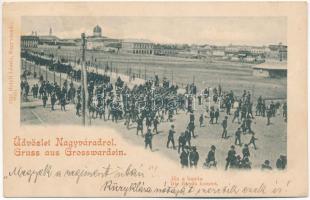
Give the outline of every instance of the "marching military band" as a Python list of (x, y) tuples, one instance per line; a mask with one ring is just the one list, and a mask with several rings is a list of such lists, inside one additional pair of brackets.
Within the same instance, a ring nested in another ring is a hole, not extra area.
[[(179, 135), (177, 147), (174, 138), (176, 132), (173, 124), (168, 132), (168, 138), (166, 144), (168, 149), (170, 146), (180, 154), (180, 162), (182, 167), (196, 167), (199, 159), (199, 154), (196, 147), (191, 145), (191, 138), (196, 139), (195, 130), (195, 101), (198, 97), (198, 105), (201, 105), (203, 101), (209, 102), (205, 109), (205, 114), (201, 114), (199, 118), (200, 127), (204, 127), (204, 118), (209, 117), (209, 124), (219, 124), (219, 119), (220, 111), (224, 110), (225, 116), (221, 124), (223, 131), (221, 135), (223, 139), (227, 139), (228, 121), (228, 116), (232, 115), (232, 123), (236, 122), (241, 125), (235, 133), (235, 142), (231, 147), (227, 155), (225, 169), (251, 169), (249, 145), (253, 145), (255, 151), (257, 148), (255, 134), (251, 127), (252, 121), (257, 115), (266, 119), (266, 125), (270, 126), (271, 120), (282, 106), (282, 116), (285, 122), (287, 121), (287, 105), (285, 101), (283, 104), (271, 102), (269, 106), (261, 95), (257, 100), (255, 115), (253, 113), (253, 100), (250, 91), (244, 91), (241, 97), (237, 97), (232, 91), (226, 92), (220, 85), (212, 89), (206, 88), (198, 95), (197, 88), (194, 83), (188, 84), (185, 89), (185, 93), (179, 92), (179, 86), (172, 84), (166, 78), (161, 85), (158, 76), (155, 76), (153, 80), (146, 80), (143, 84), (135, 85), (130, 88), (119, 76), (113, 85), (110, 77), (105, 74), (100, 74), (92, 72), (87, 72), (87, 80), (88, 102), (86, 103), (89, 117), (93, 120), (110, 120), (116, 123), (123, 121), (126, 128), (136, 127), (136, 135), (141, 134), (144, 138), (145, 148), (153, 149), (152, 140), (154, 135), (158, 134), (158, 124), (169, 122), (172, 123), (175, 115), (179, 112), (189, 113), (189, 121), (186, 126), (184, 131)], [(32, 73), (26, 70), (22, 73), (21, 90), (21, 95), (24, 101), (28, 101), (29, 92), (32, 93), (33, 98), (42, 99), (43, 107), (46, 107), (48, 101), (50, 101), (52, 111), (54, 111), (57, 101), (60, 106), (62, 111), (66, 111), (66, 104), (74, 104), (76, 109), (76, 115), (81, 117), (82, 101), (82, 89), (79, 82), (81, 79), (81, 71), (62, 61), (53, 62), (53, 57), (25, 51), (27, 52), (22, 52), (22, 58), (36, 65), (47, 66), (48, 70), (57, 72), (66, 73), (71, 81), (65, 80), (61, 86), (57, 81), (53, 82), (44, 79), (43, 75), (39, 75), (39, 82), (30, 86), (26, 78)], [(206, 168), (212, 168), (217, 166), (218, 162), (216, 159), (216, 146), (212, 145), (205, 162), (203, 166)], [(234, 145), (238, 145), (242, 146), (241, 134), (251, 134), (251, 138), (248, 143), (244, 142), (242, 153), (242, 157), (236, 154)], [(286, 165), (286, 156), (281, 155), (277, 162), (276, 167), (279, 169), (285, 169)], [(262, 164), (262, 169), (272, 169), (269, 159)], [(234, 112), (230, 113), (233, 108)], [(215, 105), (219, 105), (217, 109)]]

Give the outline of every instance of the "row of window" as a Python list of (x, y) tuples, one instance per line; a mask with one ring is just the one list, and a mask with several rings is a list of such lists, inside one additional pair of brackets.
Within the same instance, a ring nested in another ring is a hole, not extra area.
[(26, 48), (27, 47), (37, 47), (38, 43), (38, 41), (36, 40), (22, 40), (21, 42), (21, 46)]
[(134, 48), (138, 48), (147, 49), (153, 48), (153, 45), (152, 44), (148, 44), (140, 43), (142, 44), (138, 43), (135, 43), (134, 46)]
[(153, 54), (153, 51), (151, 50), (133, 50), (133, 54)]

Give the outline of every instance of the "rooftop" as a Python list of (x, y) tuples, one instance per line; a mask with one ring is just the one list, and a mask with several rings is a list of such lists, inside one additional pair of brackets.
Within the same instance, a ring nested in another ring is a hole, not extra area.
[(38, 36), (30, 35), (23, 35), (22, 34), (21, 39), (38, 39), (39, 37)]
[(41, 35), (43, 36), (38, 36), (41, 41), (43, 39), (48, 40), (58, 40), (59, 38), (55, 36), (47, 35)]
[(152, 41), (145, 39), (123, 39), (122, 42), (129, 43), (154, 43)]

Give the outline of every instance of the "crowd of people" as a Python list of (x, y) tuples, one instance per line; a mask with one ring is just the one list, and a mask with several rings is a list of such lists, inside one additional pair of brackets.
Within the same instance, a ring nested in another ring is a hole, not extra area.
[[(197, 138), (195, 119), (197, 112), (195, 105), (195, 100), (198, 99), (198, 106), (203, 107), (204, 111), (199, 117), (199, 127), (205, 127), (205, 118), (209, 118), (208, 123), (212, 125), (220, 124), (222, 128), (221, 138), (225, 140), (229, 138), (227, 134), (229, 116), (232, 115), (231, 123), (238, 123), (239, 126), (235, 132), (234, 144), (232, 144), (226, 158), (225, 170), (232, 169), (251, 169), (250, 154), (249, 146), (253, 145), (255, 151), (257, 149), (255, 132), (252, 129), (252, 121), (257, 117), (266, 118), (266, 125), (271, 125), (271, 118), (275, 116), (281, 106), (280, 102), (274, 103), (273, 101), (268, 105), (261, 95), (257, 100), (255, 116), (253, 113), (253, 100), (250, 91), (244, 91), (241, 97), (237, 97), (232, 91), (225, 92), (220, 85), (212, 90), (205, 88), (201, 94), (197, 94), (197, 88), (194, 83), (187, 85), (185, 94), (178, 92), (179, 87), (170, 83), (166, 78), (161, 84), (157, 75), (153, 80), (146, 81), (142, 84), (129, 87), (119, 76), (113, 85), (111, 78), (105, 75), (100, 77), (93, 73), (87, 75), (87, 95), (86, 110), (89, 116), (94, 120), (110, 120), (115, 123), (122, 121), (127, 129), (134, 127), (136, 128), (136, 135), (140, 135), (144, 138), (145, 148), (153, 149), (152, 141), (154, 136), (160, 133), (158, 126), (163, 123), (174, 123), (176, 114), (182, 112), (189, 115), (189, 120), (185, 124), (184, 131), (180, 133), (176, 145), (175, 140), (176, 131), (174, 125), (171, 125), (167, 135), (166, 147), (170, 149), (171, 146), (179, 155), (180, 163), (183, 168), (190, 167), (197, 167), (199, 159), (199, 153), (196, 146), (191, 144), (191, 140)], [(61, 111), (66, 111), (66, 104), (74, 104), (76, 109), (75, 114), (81, 116), (83, 109), (83, 90), (80, 83), (66, 80), (60, 85), (56, 82), (50, 82), (40, 77), (38, 82), (30, 86), (27, 79), (28, 75), (24, 75), (21, 84), (21, 93), (24, 101), (28, 101), (29, 91), (34, 99), (41, 99), (43, 107), (47, 109), (47, 102), (50, 101), (51, 111), (55, 111), (55, 105), (60, 105)], [(209, 168), (216, 168), (218, 164), (216, 157), (216, 146), (212, 145), (205, 161), (202, 167)], [(277, 169), (286, 169), (286, 156), (281, 155), (276, 164)], [(287, 105), (284, 101), (282, 105), (282, 116), (285, 122), (287, 119)], [(265, 160), (260, 168), (265, 169), (272, 169), (269, 160)], [(242, 143), (241, 137), (246, 134), (250, 134), (250, 140)], [(242, 156), (236, 154), (235, 147), (237, 145), (242, 147)], [(224, 117), (223, 121), (219, 122), (221, 110), (224, 110)], [(201, 105), (211, 100), (213, 104), (205, 107)]]

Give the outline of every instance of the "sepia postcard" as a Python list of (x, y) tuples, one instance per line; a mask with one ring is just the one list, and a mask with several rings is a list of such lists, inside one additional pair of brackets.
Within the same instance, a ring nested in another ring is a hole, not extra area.
[(3, 145), (4, 166), (3, 177), (5, 197), (302, 197), (308, 195), (307, 114), (307, 2), (90, 2), (5, 2), (3, 6), (3, 88), (4, 126)]

